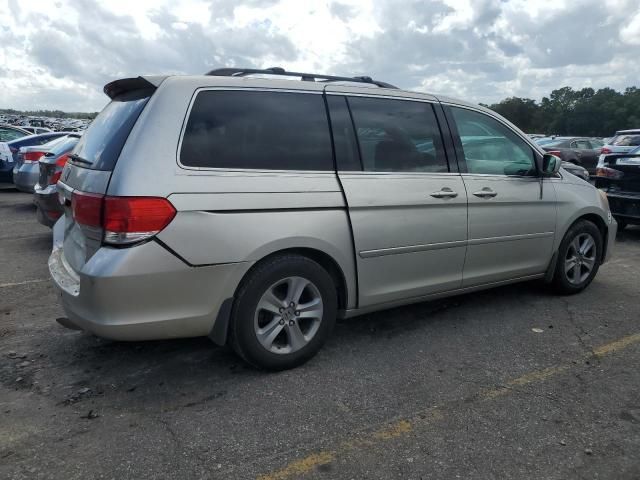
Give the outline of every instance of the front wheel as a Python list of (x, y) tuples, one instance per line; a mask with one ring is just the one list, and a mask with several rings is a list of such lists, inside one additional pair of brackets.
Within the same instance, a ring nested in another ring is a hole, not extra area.
[(556, 291), (565, 294), (573, 294), (582, 291), (591, 283), (599, 268), (602, 251), (602, 236), (600, 230), (591, 221), (581, 220), (573, 225), (566, 234), (560, 246), (553, 282)]
[(278, 255), (257, 266), (243, 282), (236, 296), (230, 327), (230, 342), (235, 351), (247, 362), (255, 367), (271, 370), (284, 370), (300, 365), (315, 355), (326, 341), (335, 323), (337, 308), (337, 297), (335, 284), (328, 272), (313, 260), (299, 255)]

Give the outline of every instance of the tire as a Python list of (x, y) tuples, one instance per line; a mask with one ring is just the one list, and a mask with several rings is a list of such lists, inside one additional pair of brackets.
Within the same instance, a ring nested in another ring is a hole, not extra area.
[(316, 355), (329, 336), (335, 324), (337, 309), (337, 295), (336, 286), (330, 274), (315, 261), (301, 255), (285, 254), (272, 257), (257, 265), (243, 281), (236, 295), (229, 328), (229, 343), (238, 355), (248, 363), (256, 368), (275, 371), (297, 367)]
[(599, 269), (603, 245), (602, 234), (596, 225), (586, 220), (580, 220), (569, 228), (559, 248), (557, 261), (553, 281), (554, 290), (561, 294), (573, 294), (581, 292), (590, 284)]

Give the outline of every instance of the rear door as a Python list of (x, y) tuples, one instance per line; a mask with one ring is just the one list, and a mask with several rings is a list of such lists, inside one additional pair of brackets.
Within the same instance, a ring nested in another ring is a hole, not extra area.
[(448, 161), (441, 131), (446, 126), (439, 104), (411, 99), (387, 98), (332, 94), (327, 96), (331, 119), (339, 178), (345, 193), (352, 225), (358, 271), (360, 308), (459, 288), (461, 284), (467, 234), (467, 202), (465, 188), (456, 166)]
[(468, 245), (463, 277), (463, 287), (469, 287), (542, 273), (546, 270), (552, 255), (556, 218), (556, 200), (554, 186), (546, 180), (542, 189), (537, 172), (534, 150), (528, 142), (503, 122), (483, 112), (465, 107), (450, 106), (445, 108), (454, 137), (454, 141), (462, 175), (468, 195)]

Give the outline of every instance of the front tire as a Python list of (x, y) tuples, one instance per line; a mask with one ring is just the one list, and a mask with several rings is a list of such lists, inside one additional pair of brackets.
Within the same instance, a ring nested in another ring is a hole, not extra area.
[(571, 227), (566, 234), (559, 248), (556, 269), (554, 274), (553, 285), (557, 292), (563, 294), (574, 294), (582, 291), (590, 284), (599, 269), (602, 252), (602, 234), (596, 225), (586, 220), (580, 220)]
[(231, 346), (241, 358), (254, 367), (275, 371), (293, 368), (306, 362), (318, 352), (330, 334), (335, 324), (337, 308), (337, 296), (336, 287), (330, 274), (316, 262), (302, 255), (286, 254), (272, 257), (255, 267), (241, 285), (235, 299), (230, 326), (229, 339)]

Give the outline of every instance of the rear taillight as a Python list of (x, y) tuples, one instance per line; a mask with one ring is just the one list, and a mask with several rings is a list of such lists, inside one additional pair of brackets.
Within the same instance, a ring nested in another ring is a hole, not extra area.
[(176, 211), (172, 204), (165, 198), (153, 197), (120, 197), (74, 192), (72, 196), (72, 210), (75, 221), (83, 226), (104, 229), (104, 243), (118, 245), (133, 243), (150, 238), (158, 233), (168, 225), (176, 215)]
[(547, 151), (547, 153), (561, 158), (561, 152), (556, 150), (550, 150), (552, 151)]
[(104, 210), (103, 225), (105, 232), (104, 243), (121, 244), (132, 243), (152, 237), (166, 227), (174, 218), (176, 211), (172, 204), (165, 198), (149, 197), (106, 197)]
[(48, 182), (49, 185), (56, 185), (59, 180), (61, 176), (63, 169), (66, 164), (68, 160), (68, 154), (66, 154), (61, 156), (57, 159), (55, 164), (56, 166), (56, 170), (51, 177)]
[(100, 228), (101, 226), (103, 203), (104, 195), (87, 193), (73, 192), (71, 204), (73, 219), (79, 224), (87, 227)]
[(604, 147), (602, 148), (600, 153), (603, 154), (608, 154), (612, 153), (610, 149), (606, 147)]
[(25, 152), (23, 158), (24, 163), (28, 163), (37, 162), (41, 156), (42, 156), (46, 153), (45, 152), (39, 151), (28, 151), (30, 152)]
[(622, 178), (623, 174), (623, 172), (607, 167), (597, 167), (596, 172), (596, 176), (598, 177), (602, 177), (612, 179), (618, 179)]

